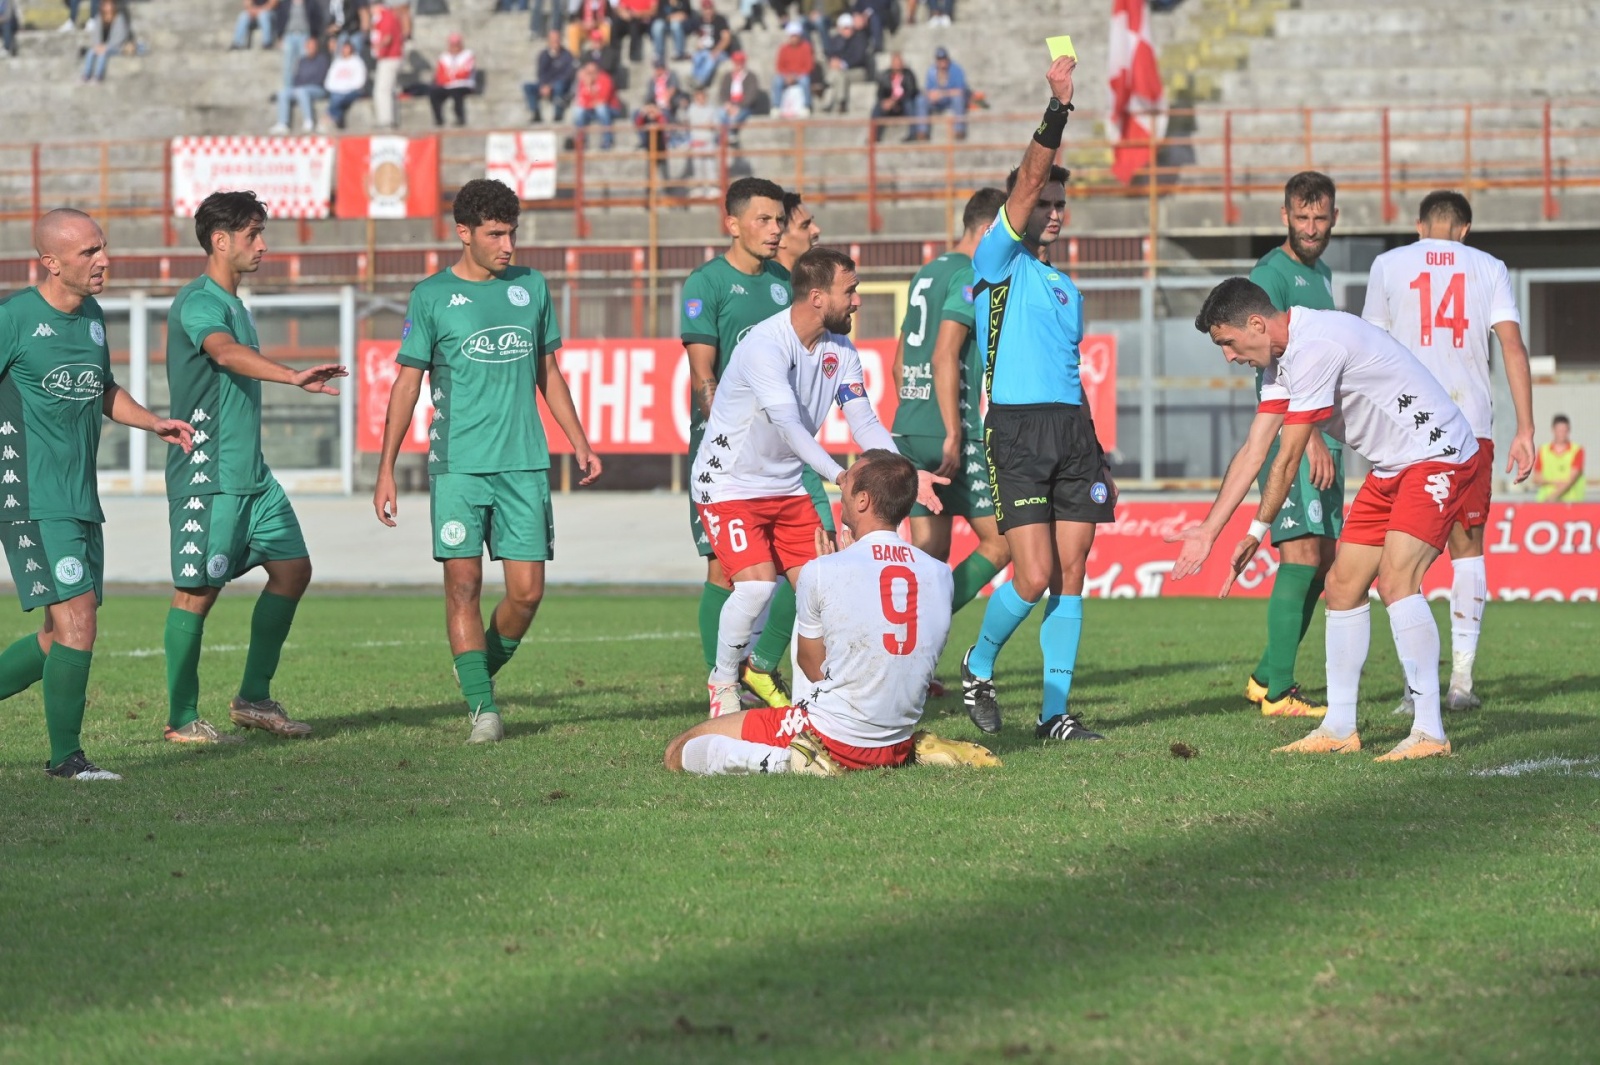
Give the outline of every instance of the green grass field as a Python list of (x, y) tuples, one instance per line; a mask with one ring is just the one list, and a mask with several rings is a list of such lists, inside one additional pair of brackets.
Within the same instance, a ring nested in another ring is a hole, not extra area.
[[(1037, 621), (1023, 629), (1001, 662), (1003, 770), (896, 770), (841, 779), (677, 777), (659, 767), (664, 742), (704, 714), (703, 675), (689, 596), (556, 593), (499, 684), (508, 742), (469, 750), (435, 597), (319, 597), (304, 606), (276, 690), (315, 737), (200, 750), (164, 745), (163, 600), (115, 596), (104, 610), (84, 743), (90, 756), (128, 779), (100, 786), (49, 781), (38, 691), (13, 698), (0, 714), (0, 1061), (683, 1061), (1126, 1062), (1595, 1061), (1600, 1050), (1600, 616), (1592, 606), (1512, 603), (1490, 609), (1478, 679), (1485, 709), (1448, 718), (1456, 757), (1387, 767), (1370, 762), (1408, 727), (1391, 716), (1399, 672), (1380, 608), (1361, 717), (1368, 756), (1295, 760), (1267, 753), (1310, 726), (1262, 719), (1238, 695), (1263, 625), (1260, 602), (1092, 601), (1073, 703), (1109, 742), (1044, 749), (1026, 728), (1038, 682)], [(217, 607), (202, 668), (207, 716), (219, 724), (242, 665), (251, 596), (236, 591)], [(956, 697), (929, 709), (934, 730), (976, 740)], [(949, 680), (980, 615), (959, 614), (942, 675)], [(1321, 622), (1308, 637), (1301, 675), (1321, 690)], [(1553, 755), (1581, 761), (1513, 775), (1482, 772)]]

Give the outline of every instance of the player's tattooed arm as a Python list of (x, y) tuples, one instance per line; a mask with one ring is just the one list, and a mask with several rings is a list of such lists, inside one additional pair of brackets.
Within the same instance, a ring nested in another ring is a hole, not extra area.
[(716, 390), (715, 367), (717, 352), (715, 347), (707, 344), (689, 343), (686, 348), (690, 366), (690, 378), (693, 398), (703, 417), (709, 417)]

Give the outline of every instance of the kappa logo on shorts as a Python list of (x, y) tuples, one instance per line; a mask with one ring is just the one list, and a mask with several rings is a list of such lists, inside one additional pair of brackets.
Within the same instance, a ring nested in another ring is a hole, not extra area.
[(1280, 524), (1283, 529), (1287, 530), (1299, 527), (1299, 523), (1289, 516), (1281, 520)]
[(797, 736), (806, 730), (809, 724), (809, 720), (805, 709), (798, 707), (789, 707), (786, 712), (776, 731), (776, 736), (780, 738)]
[(461, 545), (466, 540), (467, 530), (463, 523), (457, 520), (451, 520), (444, 523), (440, 528), (439, 535), (441, 542), (447, 546), (453, 547)]
[(1109, 491), (1105, 482), (1097, 481), (1091, 485), (1090, 492), (1090, 496), (1093, 502), (1097, 504), (1104, 504), (1109, 497)]
[(1451, 479), (1454, 475), (1453, 471), (1435, 473), (1428, 476), (1425, 483), (1425, 489), (1435, 502), (1441, 512), (1451, 493), (1452, 488)]
[(31, 595), (38, 596), (46, 594), (49, 590), (45, 585), (40, 582), (36, 581), (31, 588)]
[(59, 560), (55, 567), (55, 578), (62, 585), (76, 585), (84, 578), (84, 567), (80, 560), (73, 556), (66, 556)]
[(180, 575), (187, 578), (192, 578), (198, 576), (198, 570), (191, 564), (185, 564), (180, 571)]
[(211, 556), (206, 565), (207, 575), (213, 579), (219, 579), (225, 576), (229, 571), (230, 561), (227, 555), (219, 553)]
[(1320, 500), (1313, 499), (1307, 502), (1307, 516), (1309, 521), (1315, 523), (1320, 523), (1323, 518), (1323, 509)]
[(507, 296), (510, 303), (518, 307), (524, 307), (529, 305), (531, 297), (528, 291), (520, 285), (512, 285), (507, 290)]

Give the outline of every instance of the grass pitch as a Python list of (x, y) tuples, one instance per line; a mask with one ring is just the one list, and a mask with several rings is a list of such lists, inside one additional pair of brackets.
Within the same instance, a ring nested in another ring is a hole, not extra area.
[[(80, 786), (45, 779), (42, 711), (36, 690), (0, 710), (0, 1061), (1072, 1062), (1594, 1061), (1600, 1032), (1600, 615), (1586, 605), (1494, 604), (1478, 672), (1484, 710), (1447, 717), (1456, 757), (1387, 767), (1370, 762), (1408, 728), (1390, 715), (1400, 678), (1380, 608), (1362, 711), (1363, 757), (1290, 758), (1267, 753), (1311, 726), (1263, 719), (1239, 697), (1264, 624), (1259, 602), (1091, 601), (1073, 705), (1109, 742), (1046, 749), (1030, 739), (1040, 662), (1036, 622), (1022, 629), (1000, 662), (1004, 769), (966, 772), (915, 769), (821, 779), (674, 777), (658, 764), (664, 742), (704, 714), (703, 677), (689, 596), (556, 593), (499, 685), (508, 742), (469, 750), (436, 597), (310, 598), (301, 612), (275, 691), (316, 736), (199, 750), (163, 744), (162, 600), (114, 596), (103, 613), (84, 745), (124, 783)], [(202, 712), (219, 724), (243, 663), (250, 594), (231, 592), (209, 622)], [(934, 730), (977, 740), (955, 697), (930, 708)], [(942, 675), (950, 683), (980, 614), (959, 614)], [(1321, 622), (1308, 637), (1300, 675), (1321, 690)]]

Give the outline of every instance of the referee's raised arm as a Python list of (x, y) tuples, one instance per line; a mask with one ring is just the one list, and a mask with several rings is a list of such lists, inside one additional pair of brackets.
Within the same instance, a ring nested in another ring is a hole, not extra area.
[(1052, 94), (1043, 117), (1026, 149), (1016, 180), (1005, 205), (1006, 217), (1014, 233), (1024, 233), (1031, 214), (1037, 204), (1040, 193), (1048, 181), (1072, 107), (1074, 88), (1073, 74), (1077, 63), (1075, 58), (1063, 56), (1052, 63), (1046, 75)]

